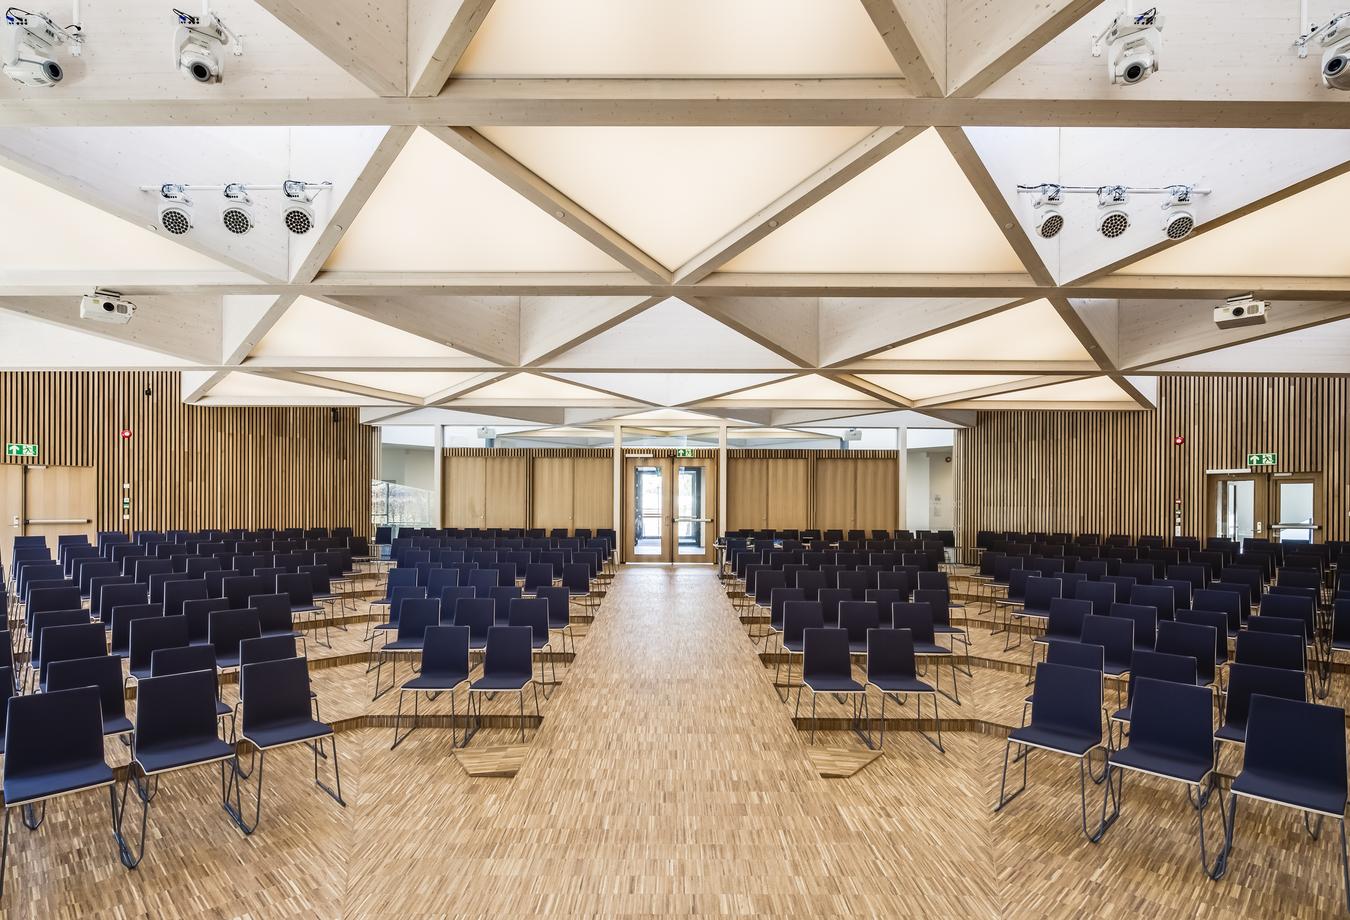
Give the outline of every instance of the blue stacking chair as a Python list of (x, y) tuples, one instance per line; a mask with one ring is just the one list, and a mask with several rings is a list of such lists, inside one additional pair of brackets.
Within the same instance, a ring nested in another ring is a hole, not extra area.
[(548, 620), (549, 630), (560, 634), (563, 654), (575, 654), (575, 639), (570, 619), (570, 599), (567, 589), (560, 586), (540, 587), (536, 592), (535, 596), (546, 601), (548, 605)]
[[(1347, 759), (1344, 709), (1258, 694), (1252, 697), (1248, 719), (1243, 769), (1232, 782), (1229, 798), (1223, 861), (1225, 869), (1235, 833), (1238, 798), (1243, 798), (1287, 807), (1303, 812), (1305, 830), (1314, 841), (1319, 838), (1324, 818), (1339, 822), (1342, 875), (1347, 907), (1350, 911), (1350, 855), (1347, 851), (1345, 816), (1347, 801)], [(1316, 816), (1310, 825), (1309, 816)]]
[[(902, 695), (914, 694), (918, 729), (922, 736), (941, 752), (945, 753), (941, 738), (941, 726), (936, 689), (918, 678), (913, 638), (909, 630), (875, 628), (867, 632), (867, 686), (876, 688), (881, 695), (880, 728), (877, 749), (883, 749), (886, 728), (885, 709), (887, 698), (891, 697), (900, 705)], [(922, 729), (922, 700), (925, 695), (932, 698), (936, 737), (931, 736)]]
[[(297, 657), (250, 664), (240, 669), (240, 698), (239, 737), (256, 751), (256, 767), (246, 775), (239, 769), (237, 752), (224, 795), (226, 809), (237, 826), (248, 836), (255, 831), (260, 821), (265, 759), (266, 752), (301, 743), (311, 747), (314, 758), (314, 783), (340, 805), (345, 806), (341, 791), (338, 751), (332, 727), (313, 718), (311, 711), (311, 695), (307, 659)], [(335, 784), (331, 787), (319, 779), (319, 762), (324, 740), (331, 744), (331, 759)], [(242, 789), (245, 779), (256, 774), (253, 821), (245, 818), (242, 803)]]
[(1109, 615), (1116, 618), (1127, 618), (1134, 622), (1133, 639), (1133, 647), (1137, 650), (1150, 650), (1155, 647), (1158, 621), (1156, 608), (1135, 604), (1116, 603), (1111, 605)]
[(868, 650), (868, 631), (880, 628), (881, 624), (879, 605), (874, 602), (862, 601), (847, 601), (840, 604), (840, 617), (839, 626), (847, 635), (850, 654), (864, 654)]
[[(1018, 620), (1029, 619), (1037, 621), (1046, 620), (1049, 616), (1053, 601), (1061, 598), (1063, 583), (1057, 578), (1032, 575), (1026, 579), (1022, 608), (1010, 611), (1010, 620)], [(1005, 652), (1020, 644), (1021, 640), (1020, 632), (1016, 643), (1011, 642), (1013, 631), (1009, 627), (1005, 641)]]
[(208, 632), (208, 644), (214, 649), (217, 667), (223, 669), (239, 667), (240, 662), (240, 646), (243, 641), (259, 638), (261, 634), (261, 625), (257, 609), (252, 608), (241, 608), (212, 612), (209, 619)]
[[(1196, 660), (1189, 656), (1164, 653), (1137, 648), (1134, 653), (1129, 676), (1126, 705), (1111, 713), (1108, 725), (1108, 732), (1120, 725), (1122, 740), (1132, 717), (1132, 710), (1136, 688), (1142, 680), (1159, 680), (1196, 686), (1198, 670)], [(1113, 737), (1112, 747), (1117, 747)]]
[(112, 828), (122, 862), (130, 866), (132, 855), (124, 843), (120, 831), (122, 814), (114, 786), (114, 773), (105, 758), (99, 689), (89, 686), (55, 692), (12, 697), (8, 700), (3, 771), (4, 809), (3, 841), (0, 845), (0, 895), (3, 895), (12, 809), (20, 808), (23, 825), (34, 831), (44, 822), (47, 801), (62, 795), (108, 788)]
[[(819, 601), (792, 601), (784, 605), (784, 627), (781, 639), (781, 652), (775, 663), (774, 687), (781, 700), (785, 702), (791, 696), (793, 659), (798, 656), (803, 652), (803, 633), (808, 628), (825, 628), (823, 608)], [(786, 659), (788, 671), (785, 689), (780, 692), (779, 676), (784, 659)]]
[(44, 692), (53, 692), (85, 686), (94, 686), (99, 690), (104, 734), (126, 735), (132, 731), (132, 723), (126, 718), (125, 697), (125, 685), (122, 669), (122, 660), (115, 656), (103, 655), (94, 657), (74, 658), (51, 662), (45, 684)]
[[(1301, 625), (1294, 621), (1282, 621), (1298, 627), (1300, 633), (1294, 635), (1263, 631), (1260, 627), (1264, 618), (1253, 615), (1248, 622), (1248, 628), (1240, 632), (1235, 641), (1233, 663), (1243, 663), (1294, 670), (1301, 675), (1306, 675), (1306, 645), (1301, 634)], [(1277, 623), (1282, 622), (1275, 618), (1269, 618)]]
[[(1109, 826), (1105, 814), (1095, 827), (1089, 827), (1087, 808), (1087, 783), (1091, 775), (1091, 758), (1094, 751), (1108, 752), (1103, 740), (1102, 724), (1103, 682), (1101, 673), (1087, 668), (1045, 662), (1037, 665), (1032, 695), (1030, 723), (1010, 732), (1005, 745), (1001, 785), (995, 812), (1000, 812), (1027, 788), (1030, 755), (1033, 750), (1043, 750), (1078, 760), (1083, 834), (1092, 842), (1098, 842)], [(1014, 744), (1021, 748), (1022, 777), (1020, 786), (1009, 794), (1006, 783), (1009, 762)]]
[[(532, 649), (539, 661), (539, 674), (538, 683), (542, 687), (545, 700), (551, 696), (550, 686), (557, 686), (556, 665), (551, 655), (547, 659), (542, 656), (550, 651), (549, 602), (543, 598), (515, 598), (509, 602), (507, 626), (528, 626), (532, 632)], [(545, 680), (544, 667), (546, 660), (550, 667), (551, 679)]]
[(1226, 646), (1226, 637), (1213, 626), (1198, 623), (1181, 621), (1165, 621), (1159, 624), (1155, 649), (1159, 653), (1184, 656), (1194, 659), (1196, 663), (1196, 683), (1201, 686), (1213, 686), (1216, 681), (1216, 649), (1221, 642)]
[(1222, 724), (1216, 732), (1216, 739), (1240, 745), (1245, 744), (1252, 697), (1262, 695), (1306, 702), (1306, 682), (1302, 674), (1293, 670), (1241, 663), (1234, 663), (1230, 668), (1228, 688), (1224, 701)]
[(226, 762), (235, 759), (235, 747), (219, 737), (215, 671), (189, 671), (182, 673), (148, 678), (138, 683), (135, 731), (133, 736), (131, 764), (123, 784), (122, 798), (124, 803), (129, 787), (134, 787), (142, 806), (139, 843), (134, 845), (126, 841), (133, 868), (144, 857), (149, 808), (162, 775), (197, 766), (216, 764), (220, 766), (220, 786), (222, 804), (226, 804)]
[[(394, 728), (394, 739), (390, 750), (395, 748), (419, 727), (419, 694), (427, 693), (430, 698), (441, 692), (449, 693), (451, 709), (452, 747), (457, 745), (455, 729), (455, 691), (468, 682), (470, 669), (469, 660), (469, 630), (465, 626), (435, 625), (426, 628), (423, 641), (420, 672), (401, 686)], [(400, 736), (403, 693), (413, 693), (412, 726)]]
[(802, 689), (811, 690), (811, 720), (810, 743), (814, 743), (816, 724), (817, 697), (821, 693), (848, 696), (852, 702), (853, 713), (852, 720), (853, 730), (862, 737), (861, 725), (866, 716), (866, 694), (864, 685), (853, 679), (848, 634), (843, 628), (811, 628), (803, 631), (802, 680), (798, 687), (793, 721), (799, 717)]
[(1213, 718), (1213, 694), (1210, 688), (1195, 686), (1193, 672), (1190, 681), (1177, 682), (1132, 676), (1133, 695), (1128, 745), (1108, 755), (1103, 806), (1104, 813), (1108, 796), (1114, 803), (1112, 814), (1105, 819), (1107, 828), (1119, 814), (1125, 772), (1132, 771), (1183, 784), (1187, 790), (1187, 803), (1197, 813), (1201, 866), (1206, 875), (1215, 880), (1223, 875), (1227, 855), (1222, 847), (1213, 861), (1209, 861), (1204, 826), (1205, 812), (1218, 784)]
[(1089, 580), (1078, 584), (1075, 589), (1075, 598), (1089, 601), (1093, 607), (1093, 615), (1102, 617), (1109, 616), (1111, 606), (1116, 602), (1116, 586), (1110, 583)]
[(1032, 638), (1027, 685), (1031, 685), (1036, 661), (1036, 649), (1043, 646), (1047, 648), (1057, 642), (1065, 642), (1078, 643), (1081, 637), (1083, 620), (1092, 613), (1092, 606), (1089, 601), (1058, 596), (1050, 599), (1044, 634)]
[(215, 663), (214, 650), (209, 646), (201, 644), (154, 650), (151, 656), (151, 664), (150, 677), (158, 677), (195, 671), (208, 671), (217, 687), (216, 710), (217, 718), (231, 717), (231, 728), (229, 737), (234, 738), (236, 734), (236, 728), (233, 709), (219, 698), (218, 672)]
[[(375, 687), (373, 701), (393, 689), (397, 682), (397, 661), (400, 654), (421, 653), (426, 629), (439, 625), (441, 618), (440, 602), (438, 598), (410, 598), (403, 600), (395, 639), (386, 643), (378, 650), (375, 674)], [(383, 691), (380, 690), (382, 668), (386, 658), (390, 658), (392, 668), (391, 685)]]
[(1121, 617), (1100, 616), (1093, 614), (1084, 618), (1080, 641), (1086, 644), (1101, 645), (1104, 651), (1104, 673), (1110, 676), (1121, 677), (1129, 671), (1134, 649), (1133, 631), (1135, 625), (1133, 619)]
[(892, 605), (891, 614), (892, 627), (896, 629), (907, 629), (911, 632), (916, 656), (923, 658), (949, 658), (953, 689), (950, 694), (942, 690), (940, 681), (941, 663), (937, 663), (934, 684), (935, 689), (953, 701), (956, 705), (960, 705), (956, 657), (953, 649), (937, 644), (933, 620), (932, 605), (928, 603), (911, 602)]
[(486, 647), (489, 630), (495, 625), (495, 601), (490, 598), (475, 598), (463, 598), (457, 602), (453, 619), (453, 625), (467, 627), (470, 631), (470, 648), (480, 650)]
[(452, 625), (454, 613), (459, 600), (465, 598), (473, 598), (477, 596), (476, 588), (464, 585), (444, 587), (439, 595), (441, 618), (442, 625)]
[(535, 718), (540, 719), (538, 686), (533, 677), (533, 645), (531, 628), (523, 626), (493, 626), (488, 631), (481, 676), (469, 685), (469, 704), (474, 716), (474, 727), (464, 740), (465, 746), (482, 725), (482, 699), (485, 694), (514, 693), (518, 695), (521, 742), (525, 740), (524, 694), (527, 689), (534, 689)]

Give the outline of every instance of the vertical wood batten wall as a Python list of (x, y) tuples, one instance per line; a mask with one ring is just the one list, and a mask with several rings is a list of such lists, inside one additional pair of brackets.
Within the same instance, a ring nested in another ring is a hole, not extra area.
[(898, 528), (898, 452), (877, 450), (833, 451), (730, 449), (728, 453), (728, 530), (828, 528), (893, 529)]
[(1275, 452), (1279, 462), (1270, 472), (1321, 472), (1322, 487), (1315, 513), (1324, 540), (1350, 539), (1350, 442), (1350, 378), (1281, 376), (1165, 376), (1159, 379), (1158, 409), (1145, 412), (1071, 411), (1040, 410), (980, 412), (975, 427), (957, 432), (961, 485), (960, 520), (965, 541), (972, 542), (978, 530), (1031, 530), (1143, 534), (1172, 534), (1174, 503), (1180, 501), (1183, 534), (1205, 535), (1208, 479), (1205, 469), (1243, 468), (1247, 452)]
[[(370, 530), (370, 486), (376, 430), (360, 424), (358, 409), (339, 408), (336, 423), (327, 407), (199, 407), (182, 404), (178, 372), (71, 372), (0, 372), (0, 433), (5, 441), (39, 444), (39, 465), (93, 467), (97, 482), (96, 527), (105, 530), (127, 530), (217, 527), (347, 526), (362, 534)], [(4, 463), (23, 464), (23, 458), (5, 458)], [(123, 497), (131, 499), (124, 520)]]
[(443, 451), (443, 525), (447, 527), (478, 527), (607, 528), (613, 524), (613, 458), (611, 449), (515, 448), (450, 448)]

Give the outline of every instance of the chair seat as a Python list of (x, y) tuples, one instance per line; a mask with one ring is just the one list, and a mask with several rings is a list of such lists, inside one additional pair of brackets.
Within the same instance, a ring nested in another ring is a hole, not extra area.
[(850, 692), (860, 692), (864, 690), (863, 686), (854, 679), (843, 677), (825, 677), (821, 678), (808, 678), (804, 680), (805, 685), (817, 692), (835, 693)]
[(292, 607), (291, 611), (293, 614), (300, 613), (308, 613), (321, 612), (321, 608), (316, 605), (308, 605), (306, 606)]
[(107, 735), (112, 734), (122, 734), (132, 732), (134, 728), (133, 724), (127, 717), (115, 717), (103, 720), (103, 734)]
[(879, 690), (887, 693), (934, 692), (933, 687), (923, 681), (916, 678), (886, 677), (876, 677), (869, 680), (870, 684)]
[(470, 691), (512, 691), (523, 690), (531, 681), (532, 675), (499, 675), (490, 677), (482, 677), (470, 685)]
[(168, 745), (147, 750), (142, 748), (135, 751), (134, 759), (146, 773), (150, 774), (162, 772), (201, 763), (211, 762), (227, 758), (233, 755), (234, 751), (230, 745), (216, 737), (182, 744)]
[(276, 630), (263, 630), (260, 635), (260, 638), (270, 638), (283, 637), (300, 638), (304, 634), (297, 630), (291, 630), (280, 629)]
[(390, 623), (386, 622), (386, 623), (377, 624), (374, 628), (376, 630), (395, 630), (399, 627), (397, 623)]
[(453, 690), (468, 680), (467, 674), (428, 674), (424, 673), (407, 681), (401, 686), (401, 690), (428, 691)]
[(330, 592), (331, 593), (322, 593), (311, 595), (315, 601), (326, 601), (338, 599), (338, 595)]
[(965, 635), (966, 631), (964, 628), (951, 625), (934, 624), (934, 631), (936, 634), (953, 635)]
[(1232, 783), (1232, 792), (1252, 796), (1295, 807), (1308, 809), (1337, 816), (1343, 815), (1346, 807), (1345, 793), (1336, 790), (1309, 786), (1302, 782), (1292, 782), (1283, 777), (1273, 777), (1245, 768)]
[(1080, 644), (1080, 640), (1078, 636), (1074, 635), (1055, 635), (1047, 633), (1033, 637), (1033, 642), (1048, 645), (1058, 642), (1069, 642), (1075, 644)]
[(217, 654), (216, 659), (217, 667), (221, 669), (232, 668), (238, 667), (240, 662), (240, 656), (238, 652), (230, 654)]
[(330, 725), (311, 720), (294, 720), (258, 728), (251, 728), (242, 736), (257, 747), (264, 749), (327, 736), (333, 732)]
[(12, 776), (6, 777), (4, 792), (6, 808), (12, 806), (78, 790), (103, 786), (113, 782), (112, 769), (103, 762), (81, 766), (45, 770), (39, 774), (16, 777)]
[(795, 654), (802, 654), (803, 650), (803, 641), (800, 638), (792, 640), (784, 640), (782, 644), (785, 651)]
[(537, 651), (548, 647), (550, 643), (548, 637), (532, 636), (532, 648)]
[(1131, 768), (1166, 777), (1194, 784), (1200, 782), (1213, 768), (1212, 762), (1186, 758), (1181, 758), (1161, 753), (1141, 751), (1133, 747), (1127, 747), (1110, 755), (1111, 764)]
[(423, 638), (408, 638), (406, 639), (397, 639), (383, 645), (381, 650), (386, 651), (421, 651), (423, 647)]
[(219, 700), (216, 701), (216, 712), (218, 717), (231, 714), (233, 710), (230, 706)]
[(931, 643), (915, 643), (915, 655), (949, 655), (953, 654), (952, 649)]
[(855, 639), (849, 641), (849, 650), (850, 654), (866, 654), (867, 650), (867, 640), (865, 639)]
[(1056, 751), (1074, 756), (1083, 756), (1091, 749), (1101, 744), (1101, 737), (1083, 734), (1074, 734), (1032, 725), (1019, 728), (1012, 731), (1009, 736), (1009, 741), (1027, 744)]
[(151, 674), (151, 670), (149, 666), (141, 668), (133, 668), (129, 670), (130, 676), (137, 681), (150, 678)]
[(1129, 672), (1129, 665), (1125, 664), (1115, 663), (1107, 661), (1104, 666), (1104, 673), (1111, 676), (1123, 676)]
[(1132, 717), (1132, 705), (1128, 705), (1111, 713), (1111, 719), (1117, 721), (1129, 722)]
[(1012, 613), (1014, 619), (1026, 618), (1039, 619), (1048, 619), (1049, 615), (1049, 611), (1040, 609), (1030, 609), (1023, 607), (1022, 609)]
[(1226, 723), (1216, 731), (1215, 736), (1218, 739), (1239, 743), (1245, 743), (1246, 727), (1245, 723), (1238, 725)]

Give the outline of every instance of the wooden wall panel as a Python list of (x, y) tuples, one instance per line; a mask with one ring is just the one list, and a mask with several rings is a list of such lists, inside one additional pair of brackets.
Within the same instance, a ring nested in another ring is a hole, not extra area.
[(443, 469), (443, 526), (455, 528), (485, 527), (485, 516), (486, 458), (482, 456), (450, 456), (445, 459)]
[(528, 527), (530, 461), (529, 457), (504, 457), (492, 456), (485, 459), (484, 510), (485, 526), (499, 528)]
[(573, 459), (572, 508), (573, 527), (596, 529), (613, 527), (613, 465), (612, 456), (602, 457), (580, 457)]
[(728, 488), (727, 495), (727, 527), (731, 530), (759, 530), (768, 527), (767, 492), (770, 466), (777, 466), (777, 461), (749, 458), (729, 458), (727, 465)]
[(898, 477), (897, 462), (893, 460), (838, 461), (852, 464), (856, 473), (854, 527), (867, 530), (876, 529), (896, 530), (898, 509), (897, 500)]
[(785, 459), (761, 461), (767, 466), (766, 499), (766, 527), (774, 529), (803, 529), (810, 526), (810, 468), (808, 459), (786, 458)]
[(836, 528), (847, 530), (856, 527), (856, 503), (857, 497), (855, 460), (823, 460), (816, 463), (814, 492), (815, 498), (815, 525), (821, 529)]
[(1247, 452), (1276, 452), (1280, 461), (1273, 472), (1322, 472), (1322, 490), (1316, 515), (1323, 528), (1320, 539), (1350, 539), (1350, 452), (1345, 431), (1350, 415), (1350, 378), (1282, 376), (1175, 376), (1160, 378), (1157, 410), (1142, 412), (1017, 411), (980, 413), (975, 427), (957, 433), (961, 498), (958, 516), (967, 543), (978, 530), (1032, 530), (1142, 534), (1171, 534), (1173, 509), (1180, 503), (1183, 533), (1200, 536), (1206, 532), (1206, 469), (1242, 468)]
[[(102, 530), (347, 526), (359, 533), (370, 533), (370, 484), (377, 431), (360, 423), (358, 409), (337, 409), (337, 422), (326, 407), (195, 407), (182, 404), (180, 375), (175, 372), (62, 372), (0, 372), (0, 436), (7, 441), (39, 444), (38, 463), (53, 466), (82, 466), (94, 469), (96, 496), (95, 525)], [(22, 458), (0, 458), (0, 463), (21, 464)], [(124, 513), (122, 498), (131, 499)]]
[(574, 465), (576, 461), (571, 458), (535, 458), (532, 463), (530, 526), (538, 528), (566, 527), (573, 528), (574, 508)]

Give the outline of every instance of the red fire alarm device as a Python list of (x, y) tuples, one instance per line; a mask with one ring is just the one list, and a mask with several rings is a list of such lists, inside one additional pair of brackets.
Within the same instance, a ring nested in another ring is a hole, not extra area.
[(130, 439), (133, 433), (131, 429), (123, 428), (120, 432), (120, 437), (123, 439)]
[(1184, 436), (1180, 435), (1176, 435), (1173, 440), (1175, 446), (1180, 446), (1186, 442)]

